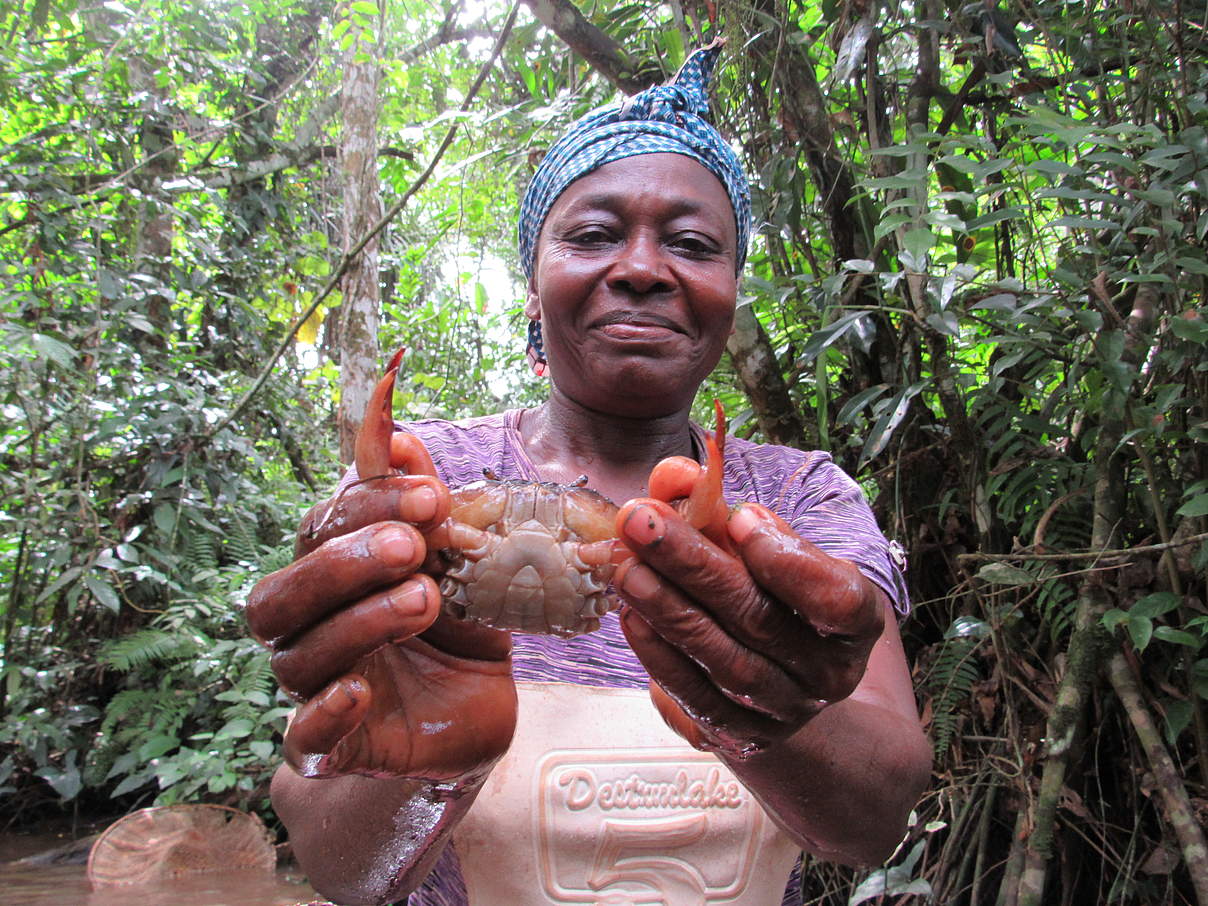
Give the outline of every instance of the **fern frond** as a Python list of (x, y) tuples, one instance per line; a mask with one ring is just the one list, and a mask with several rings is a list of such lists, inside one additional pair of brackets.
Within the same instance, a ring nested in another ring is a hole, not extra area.
[(981, 671), (975, 655), (979, 639), (968, 636), (958, 636), (946, 639), (942, 643), (926, 685), (932, 699), (932, 732), (934, 751), (937, 759), (942, 758), (958, 728), (961, 716), (958, 712), (959, 705), (970, 697), (974, 684), (981, 678)]
[(181, 527), (184, 543), (184, 557), (188, 576), (217, 569), (218, 565), (217, 546), (217, 539), (211, 531), (195, 522), (186, 520)]
[(239, 563), (256, 564), (260, 558), (260, 546), (256, 535), (254, 523), (243, 514), (234, 514), (228, 523), (229, 527), (228, 533), (224, 541), (224, 553), (228, 559)]
[(197, 650), (197, 642), (193, 635), (180, 632), (172, 632), (157, 628), (143, 628), (123, 637), (106, 642), (98, 656), (102, 663), (122, 672), (127, 672), (155, 662), (174, 662), (193, 656)]
[(144, 715), (151, 712), (160, 693), (152, 689), (140, 688), (124, 690), (118, 693), (111, 699), (106, 707), (100, 730), (102, 735), (112, 734), (117, 726), (132, 714)]
[(266, 551), (259, 562), (260, 570), (265, 574), (276, 571), (290, 564), (294, 558), (293, 544), (290, 542)]
[(1072, 629), (1077, 608), (1077, 596), (1069, 583), (1058, 578), (1041, 583), (1037, 604), (1043, 621), (1048, 626), (1050, 638), (1055, 641), (1066, 636)]

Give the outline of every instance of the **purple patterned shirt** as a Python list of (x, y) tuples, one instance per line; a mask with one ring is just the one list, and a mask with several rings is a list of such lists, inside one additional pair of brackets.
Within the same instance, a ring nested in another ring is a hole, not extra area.
[[(884, 591), (903, 615), (909, 608), (901, 574), (858, 486), (822, 452), (806, 452), (727, 436), (723, 494), (729, 502), (752, 501), (768, 506), (804, 537), (832, 556), (848, 559)], [(605, 616), (598, 631), (570, 639), (517, 633), (513, 638), (514, 675), (518, 680), (571, 683), (608, 688), (646, 688), (649, 677), (624, 639), (615, 611)], [(485, 467), (501, 478), (540, 479), (525, 451), (518, 430), (520, 410), (511, 410), (504, 413), (461, 421), (423, 420), (402, 426), (425, 442), (442, 479), (453, 488), (481, 478)], [(423, 886), (408, 899), (408, 906), (467, 906), (465, 889), (453, 847), (447, 847)], [(787, 885), (783, 906), (795, 906), (800, 902), (799, 863)], [(692, 425), (697, 448), (702, 450), (706, 432)]]

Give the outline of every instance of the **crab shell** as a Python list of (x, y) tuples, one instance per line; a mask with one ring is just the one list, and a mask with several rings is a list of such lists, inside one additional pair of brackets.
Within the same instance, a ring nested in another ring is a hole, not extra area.
[(617, 506), (594, 490), (545, 482), (485, 479), (452, 490), (451, 520), (462, 525), (469, 542), (440, 552), (448, 566), (440, 583), (444, 610), (455, 618), (483, 623), (499, 629), (570, 637), (598, 629), (601, 616), (621, 606), (618, 597), (607, 592), (615, 567), (610, 561), (593, 567), (579, 556), (582, 544), (614, 540)]

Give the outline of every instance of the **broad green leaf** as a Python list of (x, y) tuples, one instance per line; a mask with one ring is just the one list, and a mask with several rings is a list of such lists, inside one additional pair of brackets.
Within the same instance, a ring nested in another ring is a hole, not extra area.
[(1154, 631), (1153, 635), (1155, 639), (1196, 649), (1201, 647), (1203, 640), (1193, 634), (1168, 626), (1158, 626)]
[(1176, 335), (1183, 339), (1203, 344), (1208, 344), (1208, 323), (1199, 311), (1190, 310), (1179, 316), (1172, 318), (1170, 322), (1171, 328)]
[(956, 314), (950, 311), (932, 313), (926, 316), (925, 322), (939, 333), (953, 337), (959, 337), (959, 320)]
[(37, 599), (39, 603), (49, 599), (66, 586), (77, 579), (83, 571), (81, 567), (73, 566), (62, 571), (41, 593)]
[(1191, 702), (1183, 700), (1169, 699), (1163, 702), (1162, 710), (1164, 722), (1164, 735), (1169, 745), (1176, 745), (1178, 739), (1182, 733), (1190, 724), (1193, 713)]
[(117, 593), (109, 583), (102, 575), (92, 572), (84, 573), (84, 583), (95, 598), (106, 608), (116, 613), (121, 610), (121, 602)]
[(1186, 256), (1182, 256), (1175, 259), (1175, 264), (1179, 267), (1183, 269), (1202, 276), (1208, 276), (1208, 262), (1200, 258), (1194, 258)]
[(169, 535), (174, 532), (176, 525), (176, 513), (175, 508), (170, 505), (165, 503), (156, 506), (153, 511), (153, 520), (158, 530), (165, 535)]
[(967, 227), (970, 232), (1004, 221), (1025, 217), (1024, 211), (1020, 208), (1013, 205), (999, 210), (995, 210), (971, 219), (968, 223)]
[(840, 410), (836, 416), (836, 423), (842, 425), (851, 423), (857, 414), (866, 407), (889, 391), (890, 387), (886, 384), (878, 384), (864, 389), (849, 399)]
[(921, 381), (900, 390), (888, 408), (875, 422), (867, 437), (861, 456), (861, 461), (866, 462), (878, 455), (888, 444), (895, 430), (907, 413), (910, 401), (928, 385), (928, 381)]
[(139, 748), (138, 755), (139, 759), (146, 762), (159, 757), (177, 748), (181, 742), (177, 737), (161, 734), (150, 738)]
[[(54, 766), (47, 766), (34, 771), (35, 775), (44, 779), (63, 800), (73, 800), (83, 788), (83, 780), (78, 768), (72, 763), (61, 769)], [(71, 761), (74, 762), (74, 753)]]
[(1130, 615), (1125, 624), (1135, 647), (1140, 651), (1144, 651), (1152, 637), (1154, 628), (1152, 622), (1149, 618)]
[(1182, 505), (1175, 513), (1179, 516), (1189, 518), (1208, 516), (1208, 494), (1200, 494)]
[(840, 318), (836, 321), (812, 334), (802, 350), (800, 357), (801, 362), (810, 362), (825, 349), (845, 336), (856, 324), (860, 319), (868, 317), (868, 312), (852, 312)]
[(243, 738), (251, 734), (254, 727), (253, 722), (247, 718), (236, 718), (226, 723), (218, 732), (213, 739), (216, 741)]
[(926, 257), (935, 243), (935, 238), (931, 230), (924, 228), (914, 228), (906, 231), (903, 237), (903, 250), (907, 251), (921, 271)]
[(991, 632), (991, 627), (986, 621), (969, 615), (965, 615), (956, 618), (943, 635), (945, 639), (957, 638), (987, 638)]
[(1066, 227), (1078, 229), (1105, 230), (1111, 229), (1120, 230), (1120, 224), (1107, 219), (1076, 215), (1066, 215), (1058, 218), (1051, 222), (1054, 227)]
[(1052, 176), (1068, 176), (1082, 173), (1081, 168), (1056, 160), (1043, 158), (1024, 164), (1025, 169), (1038, 171)]
[(1136, 195), (1141, 198), (1153, 204), (1161, 206), (1169, 206), (1175, 204), (1175, 196), (1173, 192), (1167, 189), (1155, 189), (1140, 189), (1136, 190)]
[(877, 225), (874, 229), (874, 239), (878, 240), (887, 234), (892, 232), (905, 224), (912, 222), (915, 218), (910, 213), (902, 212), (895, 212), (884, 217)]
[(50, 360), (64, 369), (71, 369), (77, 356), (75, 350), (69, 345), (44, 334), (35, 332), (29, 337), (36, 352), (42, 357)]
[(895, 175), (864, 180), (860, 185), (872, 189), (913, 189), (926, 184), (926, 172), (921, 170), (911, 170)]
[(1155, 592), (1138, 599), (1129, 610), (1129, 614), (1148, 617), (1158, 617), (1170, 612), (1182, 605), (1182, 597), (1171, 592)]

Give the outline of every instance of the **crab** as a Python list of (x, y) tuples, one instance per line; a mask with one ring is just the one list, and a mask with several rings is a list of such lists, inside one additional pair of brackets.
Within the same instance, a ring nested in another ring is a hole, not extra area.
[[(438, 550), (442, 607), (449, 616), (509, 631), (570, 637), (598, 629), (601, 616), (620, 607), (620, 599), (610, 585), (615, 568), (632, 554), (617, 537), (617, 505), (586, 486), (586, 475), (573, 485), (500, 478), (488, 472), (483, 479), (451, 490), (452, 504), (449, 519), (425, 533), (429, 548)], [(687, 457), (669, 457), (656, 464), (648, 481), (650, 496), (673, 504), (687, 521), (720, 546), (729, 550), (725, 525), (728, 510), (721, 493), (726, 418), (719, 402), (715, 401), (716, 430), (706, 440), (707, 461), (703, 469)], [(396, 456), (402, 447), (403, 467), (396, 470), (391, 464), (391, 438), (396, 434), (392, 412), (393, 392), (403, 350), (397, 352), (373, 392), (355, 446), (355, 462), (361, 483), (393, 474), (422, 474), (439, 477), (430, 455), (418, 437), (402, 432), (395, 445)]]

